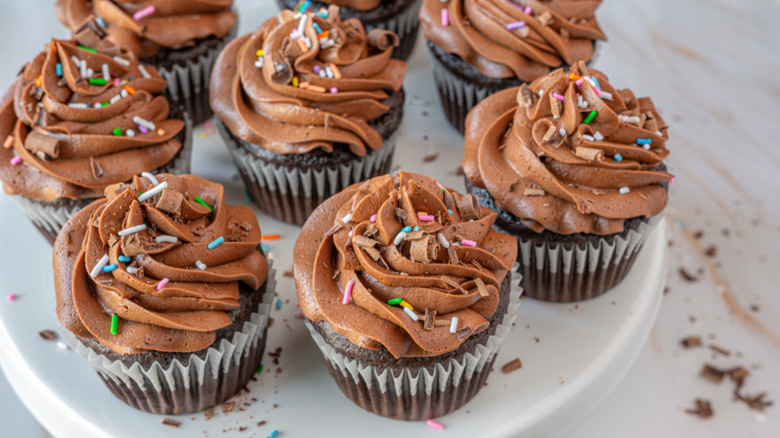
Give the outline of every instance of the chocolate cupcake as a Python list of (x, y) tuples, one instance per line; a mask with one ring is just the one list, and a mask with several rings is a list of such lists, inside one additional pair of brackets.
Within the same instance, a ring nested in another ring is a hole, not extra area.
[(445, 2), (438, 0), (424, 0), (420, 15), (420, 19), (427, 46), (437, 88), (446, 117), (463, 134), (466, 116), (475, 105), (495, 92), (529, 82), (560, 67), (565, 67), (579, 61), (591, 62), (596, 50), (596, 41), (605, 39), (594, 15), (601, 0), (561, 0), (553, 2), (522, 0), (456, 0)]
[(189, 171), (191, 146), (190, 141), (190, 124), (180, 107), (171, 105), (162, 94), (167, 85), (153, 66), (147, 66), (145, 75), (140, 74), (141, 67), (135, 55), (118, 48), (100, 32), (86, 29), (78, 33), (78, 40), (54, 40), (25, 67), (0, 102), (0, 138), (4, 147), (0, 149), (0, 180), (6, 193), (12, 196), (37, 228), (51, 243), (70, 216), (102, 195), (104, 187), (129, 180), (135, 175), (145, 171), (184, 173)]
[(133, 179), (132, 184), (116, 184), (105, 189), (105, 196), (80, 211), (69, 220), (58, 237), (54, 247), (54, 271), (58, 317), (66, 330), (62, 333), (68, 345), (91, 364), (108, 387), (117, 397), (135, 408), (152, 413), (177, 415), (199, 411), (221, 403), (245, 386), (257, 369), (264, 349), (267, 324), (274, 292), (274, 273), (260, 249), (261, 232), (253, 211), (247, 207), (226, 205), (222, 186), (191, 175), (160, 175)]
[(331, 375), (348, 398), (367, 411), (390, 418), (417, 421), (438, 417), (461, 407), (483, 387), (501, 343), (513, 323), (521, 291), (511, 280), (511, 269), (517, 253), (516, 239), (491, 229), (497, 214), (478, 205), (472, 195), (462, 196), (425, 176), (401, 172), (397, 177), (383, 176), (349, 187), (320, 205), (304, 226), (294, 248), (294, 270), (299, 302), (312, 336), (325, 357)]
[(376, 28), (391, 31), (399, 36), (399, 43), (392, 53), (393, 58), (404, 60), (408, 59), (413, 51), (417, 38), (419, 23), (418, 16), (422, 0), (391, 0), (387, 1), (375, 0), (326, 0), (318, 1), (276, 0), (281, 9), (304, 10), (311, 10), (322, 14), (333, 13), (333, 7), (340, 8), (340, 14), (343, 20), (355, 18), (362, 22), (368, 32)]
[(367, 35), (358, 19), (342, 20), (333, 12), (325, 17), (308, 12), (302, 14), (284, 11), (262, 24), (254, 33), (237, 38), (219, 55), (211, 80), (211, 105), (220, 120), (217, 126), (242, 175), (250, 195), (263, 211), (285, 222), (302, 225), (310, 213), (327, 198), (352, 184), (388, 172), (395, 148), (394, 134), (401, 122), (404, 99), (402, 84), (406, 71), (405, 62), (390, 58), (391, 51), (398, 43), (397, 35), (376, 28)]
[(102, 29), (106, 32), (124, 49), (136, 53), (142, 63), (155, 66), (164, 79), (168, 82), (167, 92), (173, 100), (180, 103), (197, 126), (213, 115), (208, 103), (209, 81), (212, 66), (219, 52), (237, 33), (237, 16), (232, 10), (233, 0), (202, 0), (192, 1), (146, 0), (142, 2), (125, 2), (110, 0), (58, 0), (55, 11), (59, 20), (75, 33), (89, 20), (96, 17)]
[(549, 301), (570, 302), (596, 297), (618, 284), (629, 271), (646, 237), (660, 218), (668, 200), (667, 185), (672, 176), (665, 171), (667, 127), (649, 98), (636, 98), (630, 90), (614, 88), (602, 72), (586, 67), (582, 62), (571, 67), (569, 74), (560, 69), (526, 85), (498, 92), (477, 105), (467, 118), (465, 150), (463, 165), (468, 190), (484, 205), (498, 212), (496, 227), (517, 237), (519, 244), (518, 260), (523, 278), (522, 286), (528, 296)]

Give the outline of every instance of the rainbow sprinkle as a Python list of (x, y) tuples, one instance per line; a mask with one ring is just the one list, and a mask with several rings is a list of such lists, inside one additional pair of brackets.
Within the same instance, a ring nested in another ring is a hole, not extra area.
[(158, 291), (160, 291), (169, 283), (169, 279), (167, 277), (162, 279), (161, 279), (155, 289)]
[(215, 248), (224, 242), (224, 238), (222, 235), (211, 242), (207, 245), (208, 249), (211, 250)]
[(198, 196), (197, 196), (194, 198), (195, 202), (196, 202), (206, 207), (211, 212), (213, 212), (213, 209), (204, 201)]
[(349, 304), (351, 298), (351, 294), (354, 286), (354, 282), (355, 281), (351, 280), (347, 283), (345, 290), (344, 297), (342, 303), (343, 304)]
[(443, 430), (444, 426), (441, 424), (433, 420), (429, 419), (426, 424), (429, 427), (434, 428), (439, 430)]
[(114, 313), (111, 317), (110, 330), (110, 334), (113, 335), (117, 335), (118, 331), (118, 316)]
[(584, 124), (590, 124), (596, 116), (598, 113), (598, 111), (596, 110), (592, 110), (586, 117), (583, 121)]

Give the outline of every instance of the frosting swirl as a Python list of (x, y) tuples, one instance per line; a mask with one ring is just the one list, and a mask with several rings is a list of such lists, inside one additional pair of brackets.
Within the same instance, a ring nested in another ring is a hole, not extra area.
[(340, 20), (337, 7), (331, 6), (326, 17), (308, 12), (302, 15), (287, 10), (262, 24), (255, 32), (236, 39), (228, 45), (217, 60), (211, 79), (211, 107), (235, 136), (277, 154), (303, 154), (319, 147), (330, 153), (335, 143), (346, 144), (354, 155), (365, 156), (366, 148), (379, 149), (383, 144), (382, 136), (369, 123), (386, 113), (390, 109), (384, 102), (388, 97), (388, 92), (400, 90), (406, 71), (406, 63), (389, 58), (393, 48), (399, 44), (397, 34), (376, 28), (367, 35), (359, 19)]
[[(479, 206), (472, 195), (464, 196), (443, 187), (432, 178), (401, 172), (397, 177), (383, 176), (352, 186), (331, 198), (318, 208), (305, 225), (295, 245), (295, 275), (300, 305), (306, 317), (315, 322), (327, 321), (333, 329), (358, 346), (374, 350), (385, 348), (396, 358), (440, 355), (454, 350), (470, 336), (486, 330), (499, 302), (499, 287), (514, 262), (517, 252), (516, 239), (491, 229), (497, 214)], [(406, 310), (387, 301), (401, 298), (413, 308)], [(344, 293), (351, 288), (350, 303), (343, 305)], [(450, 328), (452, 318), (457, 318), (454, 334)]]
[(445, 2), (438, 0), (423, 0), (420, 18), (422, 29), (428, 40), (448, 53), (455, 54), (479, 70), (483, 75), (494, 78), (507, 78), (516, 77), (524, 81), (531, 81), (555, 68), (582, 60), (589, 61), (593, 58), (595, 40), (606, 40), (593, 14), (602, 1), (598, 0), (559, 0), (549, 1), (527, 0), (453, 0)]
[(673, 176), (657, 169), (669, 153), (665, 145), (668, 136), (667, 127), (649, 98), (636, 98), (630, 90), (614, 88), (602, 72), (586, 67), (582, 62), (571, 67), (570, 74), (557, 70), (526, 85), (502, 91), (482, 101), (469, 115), (466, 122), (466, 137), (463, 167), (467, 177), (475, 186), (487, 189), (500, 208), (520, 218), (525, 226), (537, 232), (547, 230), (560, 234), (587, 233), (604, 235), (623, 231), (624, 219), (657, 216), (665, 207), (669, 198), (663, 185)]
[[(28, 64), (0, 104), (0, 136), (8, 149), (0, 149), (0, 177), (8, 194), (20, 194), (46, 202), (60, 198), (97, 198), (108, 185), (126, 181), (142, 171), (159, 168), (170, 161), (183, 147), (176, 137), (184, 127), (184, 121), (169, 118), (169, 103), (162, 94), (167, 85), (153, 66), (142, 67), (132, 53), (122, 51), (108, 40), (99, 38), (94, 31), (87, 30), (76, 40), (54, 40)], [(22, 159), (20, 165), (8, 165), (15, 155)], [(146, 127), (137, 125), (141, 118)]]
[(228, 34), (237, 22), (237, 17), (231, 10), (233, 0), (126, 0), (122, 1), (106, 0), (58, 0), (55, 10), (59, 21), (75, 32), (84, 22), (94, 16), (102, 19), (108, 32), (120, 47), (133, 52), (142, 58), (149, 57), (164, 49), (176, 49), (193, 46), (200, 40), (213, 36), (221, 38)]
[(371, 10), (377, 8), (381, 4), (381, 0), (317, 0), (323, 3), (340, 6), (341, 7), (346, 7), (362, 11), (366, 11)]
[[(215, 341), (216, 331), (233, 323), (227, 312), (239, 307), (239, 281), (256, 290), (265, 282), (268, 271), (267, 261), (257, 249), (262, 237), (253, 211), (245, 206), (226, 206), (222, 186), (191, 175), (179, 176), (161, 174), (156, 177), (158, 185), (146, 178), (134, 178), (132, 184), (119, 184), (106, 188), (106, 198), (94, 202), (67, 223), (55, 245), (55, 275), (60, 319), (69, 330), (82, 337), (95, 340), (119, 354), (136, 354), (150, 350), (168, 352), (195, 352), (210, 346)], [(110, 333), (112, 314), (119, 318), (117, 334)], [(165, 188), (145, 201), (138, 193), (157, 191), (154, 187)], [(222, 239), (223, 243), (214, 246), (215, 239)]]

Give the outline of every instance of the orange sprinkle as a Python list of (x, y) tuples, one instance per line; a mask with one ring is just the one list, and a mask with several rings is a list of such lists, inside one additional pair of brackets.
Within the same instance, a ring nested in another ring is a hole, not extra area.
[(262, 240), (277, 240), (281, 239), (281, 236), (278, 234), (271, 234), (269, 235), (262, 235)]
[(38, 79), (37, 80), (37, 86), (39, 86), (39, 88), (42, 84), (42, 75), (39, 75)]
[(6, 139), (3, 145), (5, 149), (10, 149), (13, 147), (15, 139), (14, 138), (12, 135), (9, 135)]
[(304, 43), (302, 39), (296, 39), (297, 42), (303, 52), (306, 53), (308, 50), (305, 43)]
[(306, 81), (299, 83), (299, 88), (304, 89), (308, 88), (310, 85), (310, 83)]
[(136, 90), (128, 85), (125, 85), (124, 88), (130, 95), (134, 95), (136, 91)]
[(335, 64), (330, 64), (331, 70), (333, 73), (335, 79), (341, 79), (342, 75), (341, 75), (340, 71)]
[(581, 79), (581, 77), (577, 75), (570, 73), (569, 75), (569, 79), (573, 81), (577, 81), (577, 80)]
[(313, 85), (309, 85), (308, 89), (315, 92), (323, 93), (325, 92), (325, 88), (319, 86)]
[(329, 32), (330, 31), (326, 30), (319, 34), (318, 33), (318, 38), (320, 39), (325, 38), (329, 36)]

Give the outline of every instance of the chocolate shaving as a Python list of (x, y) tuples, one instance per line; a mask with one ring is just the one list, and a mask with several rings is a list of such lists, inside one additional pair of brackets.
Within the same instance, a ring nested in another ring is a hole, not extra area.
[(473, 265), (477, 268), (480, 272), (484, 270), (483, 269), (481, 265), (476, 260), (472, 260), (471, 263)]
[(403, 209), (399, 208), (395, 208), (394, 213), (395, 217), (400, 221), (402, 225), (406, 225), (406, 223), (408, 216), (407, 212)]
[(489, 293), (482, 279), (478, 278), (475, 278), (475, 282), (477, 286), (480, 296), (484, 298), (485, 297), (489, 296)]
[(375, 236), (378, 232), (378, 227), (374, 224), (372, 223), (367, 226), (365, 231), (363, 232), (363, 236), (370, 237), (371, 237)]
[(522, 84), (519, 89), (516, 98), (519, 105), (524, 108), (529, 108), (533, 107), (533, 92), (528, 88), (527, 84)]
[(226, 414), (232, 411), (234, 408), (236, 404), (236, 402), (232, 401), (228, 402), (226, 402), (222, 404), (222, 410), (224, 414)]
[(470, 335), (471, 333), (471, 329), (467, 327), (457, 331), (457, 336), (459, 340), (464, 338)]
[(469, 194), (462, 197), (457, 201), (457, 208), (462, 220), (467, 221), (474, 219), (479, 219), (481, 216), (481, 210), (477, 200), (473, 195)]
[(429, 155), (424, 157), (422, 162), (429, 163), (434, 161), (438, 158), (439, 154), (437, 153), (435, 154)]
[(183, 195), (178, 191), (170, 189), (165, 189), (161, 192), (160, 197), (155, 206), (159, 210), (172, 214), (178, 214), (180, 211), (181, 205), (184, 199)]
[(753, 410), (762, 411), (766, 408), (773, 405), (773, 401), (767, 401), (763, 400), (767, 393), (763, 392), (755, 396), (749, 396), (740, 394), (737, 389), (734, 392), (734, 396), (736, 400), (746, 403), (749, 408)]
[(686, 281), (691, 282), (695, 282), (700, 280), (696, 277), (689, 273), (685, 268), (682, 267), (678, 269), (680, 274)]
[(551, 111), (555, 119), (562, 117), (561, 116), (563, 108), (562, 102), (555, 98), (551, 92), (549, 96)]
[(57, 335), (54, 331), (50, 330), (43, 330), (39, 332), (39, 336), (43, 339), (48, 341), (55, 340), (57, 339)]
[(522, 364), (521, 359), (517, 358), (505, 364), (502, 368), (503, 373), (507, 374), (522, 368)]
[(447, 249), (450, 262), (451, 263), (455, 264), (459, 262), (459, 259), (455, 250), (454, 245), (451, 244)]
[(378, 244), (379, 242), (371, 238), (366, 237), (362, 235), (353, 235), (352, 239), (352, 243), (360, 247), (368, 247), (372, 248)]
[(700, 337), (698, 336), (691, 336), (686, 338), (685, 338), (680, 341), (683, 347), (688, 348), (702, 346), (702, 341)]
[(65, 78), (61, 78), (61, 79), (57, 81), (56, 86), (60, 88), (61, 88), (67, 85), (67, 79)]
[(745, 368), (740, 366), (729, 370), (725, 371), (733, 381), (737, 382), (741, 382), (749, 375), (749, 371)]
[(547, 26), (551, 24), (553, 20), (552, 14), (550, 12), (546, 11), (536, 17), (542, 25)]
[(705, 364), (699, 374), (703, 377), (716, 383), (721, 383), (726, 375), (726, 372), (716, 368), (713, 365)]
[(425, 235), (424, 231), (419, 230), (418, 231), (414, 231), (407, 233), (403, 240), (408, 241), (415, 241), (420, 239), (424, 237)]
[(249, 222), (245, 221), (238, 226), (243, 230), (246, 231), (250, 231), (254, 228), (253, 227)]
[(410, 257), (413, 261), (421, 263), (429, 263), (436, 258), (438, 250), (438, 246), (432, 236), (412, 241), (410, 251)]
[(434, 321), (434, 327), (449, 327), (451, 324), (451, 320), (439, 319)]
[(696, 409), (686, 409), (685, 412), (689, 414), (698, 416), (701, 418), (708, 418), (712, 417), (714, 413), (711, 408), (709, 401), (697, 398), (695, 401)]
[(324, 237), (328, 237), (334, 234), (343, 228), (343, 224), (336, 222), (333, 227), (325, 233)]
[(109, 237), (108, 242), (109, 247), (115, 246), (113, 245), (118, 242), (119, 239), (118, 238), (115, 234), (111, 234)]
[(196, 236), (202, 236), (205, 232), (205, 227), (202, 225), (198, 225), (198, 226), (192, 229), (191, 232)]
[(182, 423), (178, 421), (167, 417), (163, 417), (161, 422), (164, 426), (165, 425), (178, 428), (181, 424)]
[(435, 318), (436, 312), (437, 311), (426, 308), (425, 311), (424, 320), (424, 324), (423, 328), (427, 331), (432, 331), (435, 325)]
[(383, 52), (392, 48), (397, 47), (400, 43), (400, 38), (396, 33), (383, 29), (374, 28), (368, 33), (367, 40), (368, 44)]
[[(59, 149), (59, 140), (49, 135), (48, 135), (37, 129), (33, 129), (27, 136), (24, 143), (25, 148), (34, 154), (43, 153), (47, 157), (54, 159), (58, 158), (60, 152)], [(93, 176), (95, 173), (93, 168), (93, 170)], [(102, 170), (100, 173), (102, 177)]]
[(545, 195), (545, 191), (541, 189), (529, 188), (525, 188), (523, 194), (525, 196), (543, 196)]
[(281, 52), (282, 56), (288, 60), (293, 61), (297, 58), (304, 53), (303, 48), (299, 45), (297, 41), (288, 36), (283, 40), (281, 48)]
[(580, 158), (589, 161), (600, 161), (603, 159), (604, 155), (603, 151), (599, 149), (584, 147), (576, 147), (575, 151), (575, 155)]
[(283, 276), (288, 277), (294, 277), (294, 272), (290, 270), (288, 270), (283, 272)]
[(731, 355), (731, 352), (727, 350), (713, 344), (710, 344), (709, 347), (711, 350), (723, 355), (727, 357)]
[(341, 271), (342, 270), (338, 269), (336, 271), (335, 269), (333, 276), (332, 275), (332, 280), (334, 280), (340, 275)]
[(381, 257), (381, 254), (379, 250), (375, 248), (371, 247), (363, 247), (362, 249), (375, 261), (379, 261)]
[(340, 16), (340, 7), (336, 5), (330, 5), (327, 9), (327, 14), (326, 21), (331, 24), (333, 24)]

